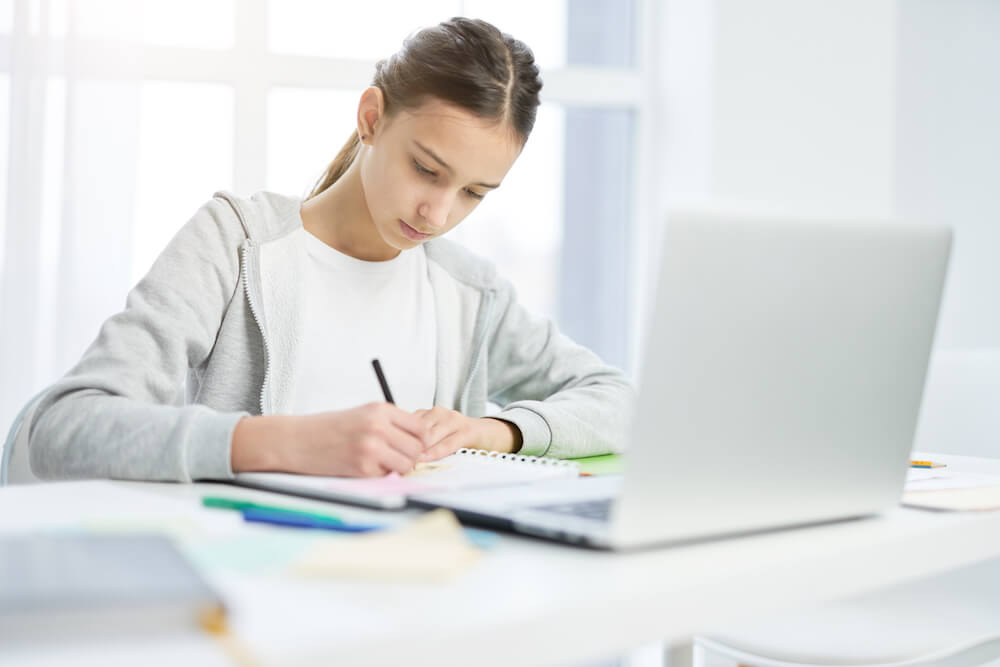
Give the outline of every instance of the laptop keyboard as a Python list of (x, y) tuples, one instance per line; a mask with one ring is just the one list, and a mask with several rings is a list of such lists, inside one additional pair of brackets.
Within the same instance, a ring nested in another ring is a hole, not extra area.
[(604, 499), (575, 502), (563, 503), (533, 507), (532, 509), (540, 511), (552, 512), (558, 514), (575, 516), (598, 521), (608, 521), (612, 498), (604, 498)]

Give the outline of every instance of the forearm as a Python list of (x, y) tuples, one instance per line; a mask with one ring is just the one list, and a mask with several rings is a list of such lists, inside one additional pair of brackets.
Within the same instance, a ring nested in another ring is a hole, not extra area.
[(294, 442), (296, 417), (286, 416), (248, 416), (240, 420), (234, 429), (231, 448), (231, 463), (233, 472), (266, 471), (284, 471), (290, 469), (289, 462), (284, 459), (289, 448), (280, 446)]

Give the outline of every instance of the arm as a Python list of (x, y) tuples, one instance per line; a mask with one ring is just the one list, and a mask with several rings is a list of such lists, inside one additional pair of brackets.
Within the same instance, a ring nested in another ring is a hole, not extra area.
[(233, 433), (232, 452), (232, 467), (234, 471), (270, 471), (339, 476), (380, 476), (390, 472), (405, 473), (410, 471), (427, 446), (428, 428), (419, 417), (388, 403), (371, 403), (351, 409), (306, 415), (276, 415), (245, 417), (239, 421)]
[(490, 400), (504, 406), (497, 418), (515, 424), (523, 437), (521, 453), (562, 458), (580, 457), (623, 451), (634, 400), (634, 389), (621, 371), (602, 362), (594, 353), (559, 333), (552, 322), (531, 316), (516, 300), (513, 288), (508, 283), (500, 283), (494, 305), (495, 313), (489, 339), (488, 389)]
[(45, 478), (103, 477), (185, 481), (201, 477), (226, 477), (230, 475), (229, 444), (234, 426), (245, 413), (220, 413), (201, 405), (173, 406), (189, 368), (202, 364), (211, 353), (224, 313), (239, 288), (239, 247), (246, 236), (232, 208), (225, 201), (213, 200), (202, 207), (176, 235), (145, 276), (129, 294), (125, 309), (104, 322), (97, 338), (77, 365), (47, 391), (30, 426), (29, 448), (33, 472)]

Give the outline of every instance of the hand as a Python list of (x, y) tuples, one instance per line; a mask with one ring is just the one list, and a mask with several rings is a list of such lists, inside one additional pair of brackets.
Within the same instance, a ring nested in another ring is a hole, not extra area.
[(456, 411), (436, 406), (428, 410), (418, 410), (413, 414), (429, 427), (428, 448), (417, 459), (422, 462), (431, 461), (445, 457), (464, 447), (506, 452), (516, 452), (521, 446), (521, 435), (519, 429), (511, 423), (491, 418), (473, 418), (467, 417)]
[(375, 477), (394, 472), (402, 474), (410, 471), (429, 443), (429, 425), (416, 416), (388, 403), (372, 403), (352, 409), (301, 416), (247, 417), (238, 423), (233, 435), (232, 456), (232, 470), (273, 470), (318, 475)]

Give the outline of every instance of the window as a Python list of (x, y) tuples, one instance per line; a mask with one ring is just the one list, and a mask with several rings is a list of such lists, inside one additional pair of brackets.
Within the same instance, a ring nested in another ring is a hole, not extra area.
[(643, 104), (636, 19), (642, 0), (555, 0), (551, 2), (465, 0), (394, 1), (381, 4), (378, 22), (353, 5), (312, 0), (25, 0), (0, 6), (0, 145), (9, 158), (0, 170), (4, 220), (0, 227), (0, 311), (3, 321), (26, 323), (4, 331), (6, 375), (23, 379), (1, 396), (6, 411), (65, 370), (95, 337), (99, 323), (123, 306), (125, 294), (181, 225), (219, 188), (247, 195), (264, 188), (295, 195), (305, 195), (352, 131), (357, 94), (370, 81), (375, 60), (396, 50), (410, 30), (456, 15), (479, 16), (532, 46), (544, 78), (543, 101), (532, 138), (504, 184), (452, 233), (455, 239), (493, 260), (530, 310), (555, 319), (564, 331), (614, 364), (629, 368), (628, 324), (632, 317), (627, 295), (638, 189), (633, 185)]
[[(142, 83), (139, 99), (139, 110), (135, 213), (132, 261), (132, 284), (139, 280), (183, 222), (190, 217), (202, 202), (209, 199), (214, 190), (231, 190), (233, 178), (233, 91), (230, 85), (165, 81), (147, 81)], [(182, 193), (178, 198), (171, 193)]]
[(354, 131), (357, 106), (361, 90), (340, 89), (273, 87), (268, 93), (267, 108), (267, 146), (266, 189), (305, 197), (322, 173)]

